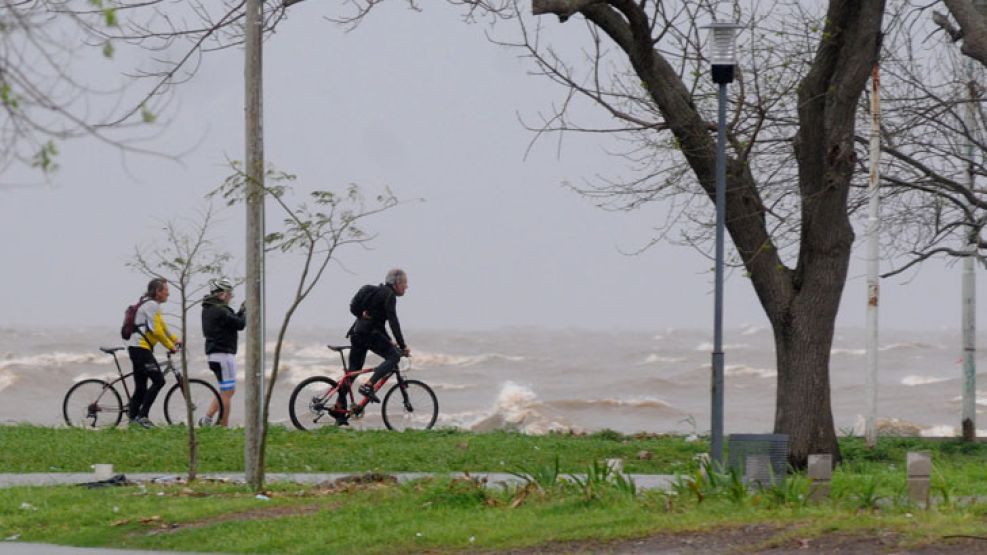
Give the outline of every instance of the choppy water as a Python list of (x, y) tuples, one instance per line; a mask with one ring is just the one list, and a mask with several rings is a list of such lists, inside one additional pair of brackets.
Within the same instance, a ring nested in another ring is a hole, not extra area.
[[(440, 400), (440, 425), (475, 430), (518, 429), (532, 434), (564, 429), (702, 433), (709, 429), (710, 334), (708, 330), (665, 330), (656, 333), (526, 329), (515, 328), (480, 332), (406, 332), (414, 353), (412, 375), (433, 386)], [(61, 425), (61, 401), (68, 388), (79, 379), (115, 375), (112, 359), (96, 348), (120, 344), (109, 329), (76, 330), (0, 328), (0, 421)], [(961, 370), (959, 333), (944, 331), (882, 331), (879, 386), (879, 415), (907, 434), (955, 435), (960, 419)], [(725, 426), (727, 432), (768, 432), (773, 425), (776, 371), (771, 333), (769, 329), (745, 328), (726, 332)], [(342, 372), (338, 356), (324, 347), (326, 343), (343, 344), (342, 331), (303, 330), (294, 332), (285, 347), (284, 363), (272, 402), (272, 422), (288, 423), (287, 400), (292, 388), (306, 377), (320, 373), (336, 376)], [(832, 396), (836, 425), (842, 433), (858, 428), (864, 411), (865, 339), (861, 329), (838, 332), (832, 351)], [(190, 339), (194, 375), (211, 380), (197, 338)], [(241, 374), (231, 422), (243, 422), (242, 357)], [(987, 406), (987, 383), (981, 371), (978, 407)], [(381, 426), (372, 410), (361, 426)], [(987, 370), (987, 361), (981, 354), (977, 367)], [(160, 408), (150, 416), (161, 421)]]

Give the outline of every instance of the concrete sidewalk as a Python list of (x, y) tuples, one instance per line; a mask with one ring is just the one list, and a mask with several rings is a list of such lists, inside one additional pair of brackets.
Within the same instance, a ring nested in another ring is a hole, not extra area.
[[(93, 473), (0, 473), (0, 488), (19, 486), (44, 486), (74, 484), (80, 484), (98, 480)], [(265, 480), (270, 483), (281, 482), (291, 482), (303, 484), (316, 484), (362, 473), (358, 472), (340, 473), (268, 473)], [(670, 475), (629, 474), (639, 489), (670, 489), (676, 476)], [(523, 480), (509, 473), (496, 473), (478, 472), (469, 474), (472, 478), (485, 479), (488, 487), (500, 487), (523, 483)], [(130, 481), (166, 483), (184, 480), (185, 475), (169, 473), (123, 473)], [(227, 472), (211, 473), (200, 473), (199, 480), (220, 480), (235, 483), (245, 483), (244, 473)], [(451, 473), (399, 472), (386, 474), (395, 476), (400, 483), (436, 475), (463, 477), (464, 473)]]

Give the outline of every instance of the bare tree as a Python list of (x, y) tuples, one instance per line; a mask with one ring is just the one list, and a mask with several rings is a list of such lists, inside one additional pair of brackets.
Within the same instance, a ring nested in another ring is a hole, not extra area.
[[(259, 482), (263, 483), (267, 430), (272, 394), (279, 375), (283, 345), (292, 319), (298, 308), (324, 276), (330, 262), (337, 261), (337, 250), (350, 246), (366, 247), (375, 238), (360, 227), (365, 219), (379, 214), (397, 206), (400, 202), (387, 190), (368, 203), (358, 186), (352, 184), (340, 193), (323, 190), (311, 191), (308, 203), (290, 204), (291, 184), (296, 179), (294, 175), (269, 169), (265, 176), (265, 192), (273, 200), (283, 218), (281, 231), (268, 232), (265, 241), (267, 251), (300, 255), (301, 261), (296, 285), (287, 309), (282, 318), (274, 348), (274, 354), (269, 377), (265, 380), (266, 390), (263, 408), (260, 460), (255, 463), (261, 474)], [(230, 204), (245, 201), (249, 181), (240, 164), (233, 163), (234, 172), (214, 194), (222, 195)]]
[[(0, 121), (0, 173), (17, 165), (34, 168), (44, 175), (57, 170), (60, 144), (70, 139), (88, 136), (122, 151), (161, 155), (143, 147), (134, 139), (137, 134), (133, 129), (125, 132), (120, 128), (146, 127), (157, 119), (143, 100), (128, 105), (130, 87), (125, 80), (112, 86), (99, 69), (113, 68), (114, 49), (111, 41), (93, 40), (93, 30), (103, 35), (118, 26), (117, 9), (96, 0), (88, 3), (89, 18), (82, 19), (68, 17), (54, 11), (49, 3), (40, 1), (0, 0), (0, 111), (4, 116)], [(79, 62), (100, 56), (106, 59), (106, 68)]]
[[(224, 275), (224, 269), (231, 258), (230, 254), (218, 248), (210, 237), (211, 228), (214, 224), (214, 211), (210, 205), (195, 221), (168, 221), (162, 226), (163, 240), (154, 246), (136, 247), (133, 258), (127, 265), (150, 277), (164, 278), (179, 295), (178, 315), (182, 345), (188, 345), (188, 312), (200, 303), (199, 295), (207, 288), (206, 282), (210, 278)], [(180, 358), (183, 392), (186, 403), (186, 420), (188, 432), (189, 464), (189, 481), (197, 477), (198, 449), (189, 384), (189, 369), (187, 349), (183, 347), (180, 351)]]
[[(846, 278), (854, 235), (850, 220), (850, 195), (856, 157), (854, 146), (857, 105), (872, 66), (878, 58), (884, 2), (832, 0), (821, 14), (798, 3), (779, 1), (756, 6), (757, 12), (742, 15), (755, 36), (745, 44), (754, 51), (746, 58), (732, 104), (733, 115), (728, 130), (727, 230), (774, 331), (778, 373), (775, 431), (790, 436), (790, 461), (803, 465), (809, 453), (839, 453), (831, 411), (828, 369), (836, 315)], [(712, 227), (707, 203), (695, 211), (699, 195), (714, 200), (714, 151), (711, 85), (704, 76), (709, 66), (701, 49), (703, 34), (697, 23), (711, 19), (711, 3), (610, 0), (532, 0), (533, 15), (555, 15), (561, 23), (584, 20), (590, 43), (580, 63), (566, 63), (560, 53), (540, 43), (537, 30), (522, 27), (523, 41), (519, 44), (535, 62), (541, 73), (568, 88), (567, 103), (543, 123), (541, 131), (589, 130), (571, 122), (566, 109), (577, 99), (586, 99), (608, 112), (633, 145), (628, 154), (642, 175), (633, 179), (585, 186), (586, 193), (634, 207), (650, 200), (684, 196), (675, 223), (693, 221), (700, 232), (684, 238), (694, 245), (706, 240)]]

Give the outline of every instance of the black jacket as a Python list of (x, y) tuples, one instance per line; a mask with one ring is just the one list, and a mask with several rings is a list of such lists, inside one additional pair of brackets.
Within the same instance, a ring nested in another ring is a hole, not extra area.
[(218, 353), (236, 353), (238, 340), (237, 332), (245, 328), (246, 320), (243, 306), (236, 314), (233, 309), (213, 295), (209, 295), (202, 300), (202, 328), (205, 339), (205, 350), (207, 354)]
[[(365, 285), (358, 291), (351, 301), (350, 306), (350, 312), (357, 318), (346, 337), (355, 334), (368, 334), (374, 332), (379, 332), (389, 337), (385, 328), (385, 322), (388, 324), (400, 349), (407, 349), (396, 312), (396, 304), (397, 296), (391, 285), (381, 284), (376, 286), (372, 285)], [(362, 318), (363, 311), (369, 312), (369, 318)]]

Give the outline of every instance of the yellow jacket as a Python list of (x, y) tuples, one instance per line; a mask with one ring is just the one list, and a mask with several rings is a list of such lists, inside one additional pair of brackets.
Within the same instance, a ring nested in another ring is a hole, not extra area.
[(147, 300), (139, 309), (135, 317), (137, 332), (132, 335), (128, 345), (153, 351), (154, 346), (159, 343), (170, 351), (175, 350), (178, 337), (170, 332), (161, 313), (160, 304), (152, 300)]

